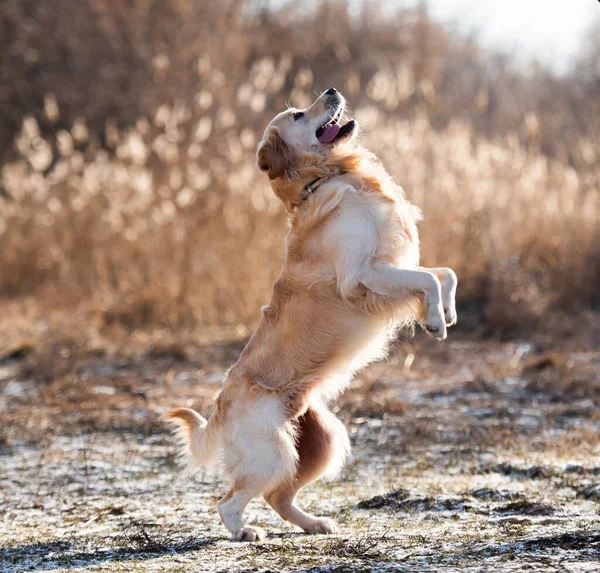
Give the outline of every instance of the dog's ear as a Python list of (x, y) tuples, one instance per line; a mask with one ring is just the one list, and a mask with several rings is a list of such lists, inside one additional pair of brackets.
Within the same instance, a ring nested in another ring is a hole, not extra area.
[(291, 154), (287, 145), (279, 135), (275, 133), (269, 136), (267, 140), (259, 147), (257, 155), (257, 160), (259, 168), (263, 171), (268, 172), (269, 178), (272, 180), (282, 176), (289, 168), (291, 164)]

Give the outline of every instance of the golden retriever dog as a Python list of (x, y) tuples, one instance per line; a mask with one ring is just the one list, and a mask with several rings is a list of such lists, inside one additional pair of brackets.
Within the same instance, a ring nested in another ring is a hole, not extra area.
[(272, 188), (290, 215), (282, 273), (274, 285), (271, 303), (263, 308), (259, 325), (235, 365), (229, 370), (216, 401), (216, 409), (208, 421), (193, 410), (180, 408), (166, 414), (176, 424), (192, 467), (205, 466), (220, 458), (231, 480), (231, 489), (217, 504), (219, 516), (234, 540), (252, 541), (264, 538), (264, 530), (246, 524), (242, 515), (249, 501), (260, 494), (282, 518), (309, 533), (335, 533), (336, 527), (332, 519), (306, 514), (294, 502), (299, 489), (320, 477), (333, 477), (341, 468), (350, 448), (346, 428), (326, 407), (347, 385), (357, 370), (384, 356), (387, 344), (401, 326), (418, 321), (426, 331), (439, 340), (446, 338), (446, 328), (456, 322), (455, 297), (457, 278), (449, 268), (420, 268), (417, 223), (421, 217), (419, 209), (411, 205), (375, 156), (356, 144), (357, 122), (345, 118), (345, 99), (332, 87), (305, 110), (287, 109), (270, 122), (258, 147), (258, 167), (269, 175)]

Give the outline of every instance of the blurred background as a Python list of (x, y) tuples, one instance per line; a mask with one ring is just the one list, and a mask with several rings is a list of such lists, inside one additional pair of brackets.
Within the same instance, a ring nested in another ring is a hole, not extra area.
[(508, 337), (536, 328), (549, 316), (574, 317), (574, 322), (600, 304), (600, 5), (592, 0), (575, 3), (454, 1), (449, 2), (192, 0), (4, 0), (0, 5), (0, 300), (3, 342), (37, 329), (82, 327), (106, 335), (159, 329), (167, 338), (177, 332), (227, 328), (244, 337), (255, 324), (281, 266), (286, 216), (255, 164), (255, 147), (267, 122), (288, 103), (301, 108), (330, 85), (344, 92), (362, 128), (362, 143), (376, 153), (426, 217), (421, 226), (423, 264), (453, 266), (459, 277), (459, 314), (464, 328)]

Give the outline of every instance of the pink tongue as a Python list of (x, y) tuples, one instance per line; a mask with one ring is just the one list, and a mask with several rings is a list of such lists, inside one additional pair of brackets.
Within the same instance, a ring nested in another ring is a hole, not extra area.
[(321, 142), (325, 143), (329, 143), (333, 141), (340, 131), (340, 126), (336, 124), (328, 124), (325, 128), (322, 133), (318, 138)]

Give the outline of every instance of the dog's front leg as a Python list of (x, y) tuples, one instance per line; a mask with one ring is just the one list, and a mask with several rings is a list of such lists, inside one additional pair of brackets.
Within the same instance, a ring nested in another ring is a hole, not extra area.
[(427, 307), (422, 327), (436, 339), (441, 340), (446, 339), (446, 321), (442, 304), (442, 289), (439, 278), (434, 273), (424, 269), (408, 269), (398, 268), (384, 262), (376, 262), (364, 270), (360, 283), (371, 292), (390, 298), (404, 300), (409, 296), (413, 296), (417, 293), (423, 293)]
[(417, 267), (417, 269), (429, 272), (435, 274), (438, 278), (441, 284), (443, 310), (444, 310), (446, 325), (449, 326), (455, 325), (457, 321), (456, 302), (456, 293), (458, 282), (457, 276), (453, 270), (449, 268), (433, 268)]

